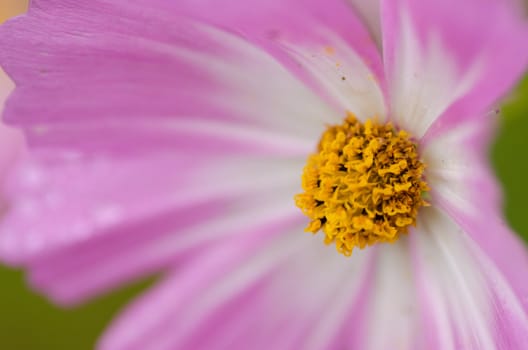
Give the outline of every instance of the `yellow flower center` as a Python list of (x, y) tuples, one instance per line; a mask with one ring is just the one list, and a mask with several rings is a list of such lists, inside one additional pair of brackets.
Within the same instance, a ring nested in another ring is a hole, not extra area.
[(354, 247), (364, 248), (379, 242), (395, 242), (402, 234), (406, 234), (410, 225), (415, 225), (419, 207), (429, 205), (423, 198), (423, 193), (429, 190), (423, 178), (424, 165), (418, 158), (417, 146), (410, 138), (409, 134), (402, 130), (398, 131), (389, 123), (382, 125), (368, 119), (363, 126), (350, 112), (343, 124), (338, 126), (330, 126), (323, 134), (318, 147), (318, 152), (309, 156), (302, 177), (302, 187), (304, 192), (295, 196), (296, 205), (312, 220), (305, 231), (315, 233), (322, 230), (326, 236), (325, 244), (335, 243), (337, 250), (346, 256), (350, 256)]

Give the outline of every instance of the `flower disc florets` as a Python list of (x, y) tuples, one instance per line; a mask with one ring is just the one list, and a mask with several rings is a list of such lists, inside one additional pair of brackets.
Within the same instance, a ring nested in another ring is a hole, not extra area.
[(363, 248), (379, 242), (394, 242), (403, 234), (407, 233), (410, 225), (415, 225), (419, 207), (429, 204), (423, 199), (423, 193), (429, 189), (423, 179), (424, 165), (419, 159), (416, 145), (405, 131), (398, 131), (389, 123), (381, 125), (369, 119), (363, 125), (350, 113), (342, 125), (329, 127), (322, 136), (317, 152), (309, 157), (302, 178), (303, 193), (296, 196), (296, 205), (312, 220), (305, 231), (316, 233), (321, 230), (326, 234), (325, 243), (330, 244), (334, 242), (339, 253), (350, 256), (354, 247)]

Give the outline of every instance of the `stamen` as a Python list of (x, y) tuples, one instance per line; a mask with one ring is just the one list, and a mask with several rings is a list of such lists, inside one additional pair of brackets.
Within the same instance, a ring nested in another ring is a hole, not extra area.
[(364, 248), (380, 242), (395, 242), (402, 234), (406, 234), (410, 225), (415, 225), (419, 207), (429, 205), (423, 198), (423, 193), (429, 190), (423, 178), (424, 164), (419, 160), (416, 146), (405, 131), (396, 131), (390, 123), (381, 125), (368, 119), (363, 126), (350, 112), (343, 124), (338, 126), (331, 126), (323, 133), (317, 152), (309, 157), (302, 178), (303, 193), (295, 197), (296, 204), (311, 220), (305, 231), (315, 233), (321, 230), (326, 234), (325, 244), (335, 243), (338, 252), (350, 257), (355, 247)]

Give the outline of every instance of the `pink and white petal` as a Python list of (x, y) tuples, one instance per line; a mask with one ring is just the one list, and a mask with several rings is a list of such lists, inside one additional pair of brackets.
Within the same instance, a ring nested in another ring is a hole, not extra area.
[(81, 153), (87, 155), (107, 154), (136, 157), (154, 152), (173, 152), (176, 156), (181, 153), (198, 157), (221, 157), (227, 154), (241, 156), (264, 157), (274, 156), (279, 158), (300, 156), (304, 157), (314, 150), (314, 141), (293, 135), (283, 134), (256, 126), (228, 123), (221, 121), (204, 121), (189, 117), (181, 117), (173, 120), (167, 119), (160, 121), (145, 119), (134, 122), (123, 120), (105, 121), (99, 124), (97, 120), (88, 121), (54, 122), (52, 127), (42, 126), (31, 127), (25, 130), (32, 145), (48, 151), (55, 151), (62, 152), (66, 144), (72, 153)]
[(344, 111), (331, 122), (340, 123), (346, 111), (351, 112), (363, 121), (369, 118), (375, 118), (381, 122), (386, 121), (387, 111), (384, 99), (384, 85), (383, 78), (374, 73), (352, 47), (343, 40), (329, 32), (321, 29), (321, 35), (325, 38), (322, 44), (302, 45), (286, 39), (280, 40), (280, 44), (286, 52), (308, 72), (330, 97), (334, 105)]
[(496, 115), (488, 115), (489, 121), (484, 123), (474, 120), (469, 120), (459, 123), (457, 127), (433, 139), (425, 145), (421, 145), (422, 158), (427, 167), (426, 172), (426, 180), (431, 188), (432, 197), (435, 201), (443, 199), (448, 200), (457, 211), (481, 218), (482, 209), (485, 203), (489, 203), (493, 209), (485, 212), (488, 214), (493, 213), (497, 216), (500, 212), (501, 201), (500, 192), (489, 165), (488, 152), (489, 143), (496, 120)]
[(100, 342), (100, 349), (126, 349), (143, 348), (172, 349), (176, 348), (215, 349), (247, 348), (258, 349), (301, 349), (341, 348), (345, 345), (338, 337), (346, 320), (351, 321), (350, 312), (365, 291), (361, 286), (369, 281), (370, 253), (360, 253), (352, 259), (345, 259), (337, 254), (332, 247), (324, 247), (319, 239), (304, 236), (299, 228), (267, 243), (262, 241), (243, 247), (228, 246), (211, 252), (180, 271), (175, 272), (159, 286), (138, 301), (117, 320)]
[[(21, 132), (6, 126), (4, 123), (0, 122), (0, 183), (3, 185), (6, 176), (8, 172), (14, 165), (17, 159), (23, 155), (25, 151), (24, 138)], [(0, 116), (3, 110), (5, 101), (14, 88), (14, 85), (0, 67)]]
[(521, 75), (528, 63), (528, 25), (514, 9), (513, 3), (496, 0), (471, 0), (462, 2), (455, 0), (388, 0), (382, 2), (382, 20), (385, 64), (390, 87), (391, 109), (392, 116), (399, 126), (408, 130), (417, 138), (426, 136), (426, 140), (466, 119), (480, 118), (492, 107), (496, 100), (506, 93)]
[(444, 277), (440, 278), (432, 278), (432, 273), (436, 273), (429, 268), (425, 268), (424, 257), (426, 254), (423, 248), (418, 250), (416, 236), (411, 237), (411, 250), (413, 262), (413, 269), (415, 282), (413, 286), (416, 294), (416, 302), (418, 313), (418, 318), (421, 323), (420, 329), (422, 336), (417, 338), (413, 347), (415, 349), (429, 348), (432, 350), (447, 350), (455, 348), (455, 331), (451, 325), (451, 320), (452, 316), (444, 290), (443, 281)]
[(250, 40), (271, 53), (315, 91), (338, 109), (341, 113), (328, 117), (330, 121), (342, 119), (345, 110), (351, 111), (364, 119), (372, 116), (385, 117), (384, 84), (381, 59), (378, 49), (361, 21), (345, 0), (320, 1), (316, 0), (273, 0), (269, 1), (260, 0), (243, 3), (233, 0), (212, 1), (208, 0), (187, 0), (174, 4), (174, 8), (198, 18), (203, 18), (242, 34)]
[(4, 104), (10, 93), (11, 93), (15, 86), (13, 82), (9, 78), (1, 68), (0, 69), (0, 113), (2, 112), (4, 108)]
[[(32, 282), (62, 303), (72, 303), (124, 281), (161, 269), (185, 252), (182, 241), (190, 249), (213, 240), (212, 233), (229, 234), (248, 227), (243, 217), (256, 214), (250, 210), (238, 210), (227, 218), (225, 211), (243, 206), (240, 196), (263, 199), (267, 193), (279, 193), (277, 203), (290, 203), (302, 165), (283, 154), (283, 144), (304, 155), (317, 138), (306, 137), (305, 131), (319, 135), (318, 127), (311, 129), (309, 120), (322, 124), (327, 115), (337, 115), (290, 74), (273, 58), (238, 36), (197, 21), (170, 17), (158, 8), (138, 7), (134, 3), (56, 1), (35, 1), (29, 15), (7, 24), (0, 41), (11, 42), (10, 50), (0, 54), (20, 86), (6, 111), (28, 130), (33, 142), (41, 146), (66, 148), (60, 157), (48, 159), (45, 152), (37, 158), (43, 161), (21, 170), (21, 176), (13, 179), (11, 190), (19, 195), (2, 228), (3, 257), (11, 263), (30, 267)], [(200, 225), (202, 234), (192, 237), (192, 229), (202, 222), (219, 223), (220, 215), (229, 221), (212, 232)], [(35, 41), (42, 43), (42, 56), (38, 59), (26, 52)], [(272, 161), (260, 154), (267, 148), (283, 158)], [(160, 21), (163, 31), (157, 30), (150, 16)], [(53, 33), (51, 41), (40, 34), (45, 31)], [(193, 90), (178, 94), (178, 85)], [(38, 217), (40, 221), (30, 226), (27, 219)], [(167, 248), (164, 254), (155, 255), (162, 246)], [(29, 36), (22, 33), (31, 22)], [(107, 263), (108, 270), (97, 263), (102, 260)], [(176, 225), (187, 230), (175, 232)], [(297, 141), (307, 138), (311, 144)], [(161, 73), (160, 65), (169, 70)], [(61, 79), (69, 84), (56, 84)]]
[(253, 198), (245, 198), (234, 201), (210, 202), (156, 216), (135, 225), (118, 227), (109, 232), (104, 232), (104, 236), (97, 237), (68, 246), (61, 250), (30, 261), (26, 267), (29, 271), (29, 280), (34, 287), (50, 296), (53, 300), (61, 304), (74, 304), (128, 282), (165, 270), (170, 266), (191, 261), (198, 255), (228, 241), (236, 246), (238, 241), (250, 238), (258, 240), (263, 237), (273, 237), (294, 225), (299, 226), (300, 218), (296, 210), (290, 205), (291, 197), (268, 196), (255, 194), (259, 196), (258, 202)]
[[(514, 285), (509, 278), (500, 271), (500, 268), (496, 262), (480, 249), (478, 245), (471, 241), (469, 241), (468, 245), (478, 263), (486, 273), (487, 287), (489, 288), (494, 311), (494, 335), (497, 348), (506, 350), (515, 349), (521, 350), (526, 348), (528, 341), (528, 313), (526, 310), (526, 294), (521, 300), (513, 289)], [(515, 253), (510, 256), (511, 261), (516, 258)]]
[(381, 14), (380, 6), (381, 0), (348, 0), (352, 5), (359, 13), (369, 29), (370, 32), (377, 44), (380, 46), (382, 45)]
[(499, 209), (491, 206), (489, 200), (482, 197), (477, 197), (479, 201), (472, 208), (473, 211), (481, 209), (477, 217), (474, 212), (469, 214), (459, 211), (456, 206), (449, 198), (439, 197), (437, 202), (445, 211), (449, 213), (468, 234), (474, 240), (476, 245), (493, 261), (497, 268), (511, 286), (515, 294), (522, 302), (524, 308), (528, 313), (528, 283), (525, 277), (525, 272), (528, 267), (528, 252), (524, 243), (508, 226), (503, 220)]
[[(189, 207), (211, 203), (219, 205), (230, 203), (240, 197), (265, 193), (282, 197), (288, 195), (291, 199), (297, 191), (298, 175), (303, 165), (303, 158), (286, 158), (282, 159), (237, 157), (209, 157), (193, 158), (193, 153), (186, 155), (154, 153), (136, 157), (94, 157), (66, 155), (49, 159), (42, 163), (27, 164), (12, 178), (7, 195), (12, 201), (12, 206), (1, 227), (1, 250), (3, 259), (13, 264), (22, 264), (43, 254), (47, 254), (72, 244), (89, 240), (108, 231), (116, 233), (114, 228), (130, 229), (130, 226), (161, 218)], [(212, 205), (207, 206), (195, 219), (207, 221)], [(143, 233), (148, 235), (149, 227), (144, 227)]]
[[(4, 211), (9, 204), (5, 202), (4, 193), (3, 195), (6, 179), (9, 173), (20, 159), (25, 156), (25, 144), (24, 137), (21, 132), (12, 128), (8, 127), (2, 122), (0, 120), (0, 205), (0, 215), (3, 215)], [(8, 96), (14, 88), (14, 85), (0, 67), (0, 116), (4, 107), (4, 103)]]
[[(121, 121), (133, 126), (178, 119), (215, 121), (262, 128), (296, 140), (303, 138), (312, 141), (317, 138), (327, 118), (341, 116), (343, 111), (337, 111), (324, 102), (274, 58), (252, 43), (240, 36), (201, 21), (191, 19), (175, 11), (166, 11), (168, 4), (162, 1), (104, 1), (42, 0), (33, 2), (28, 15), (10, 21), (0, 29), (0, 62), (17, 83), (18, 87), (6, 107), (6, 119), (35, 131), (29, 135), (44, 144), (50, 140), (42, 130), (50, 132), (57, 123), (74, 130), (77, 122), (92, 122), (95, 115), (99, 123), (108, 122), (115, 124)], [(36, 44), (40, 49), (36, 54), (33, 49)]]
[(416, 345), (419, 350), (425, 346), (432, 349), (458, 349), (462, 348), (479, 349), (524, 349), (528, 341), (528, 317), (519, 300), (490, 257), (486, 256), (461, 227), (442, 211), (434, 208), (426, 208), (421, 214), (418, 224), (420, 229), (413, 232), (411, 245), (420, 304), (423, 329), (423, 336)]
[[(415, 306), (416, 294), (413, 285), (413, 278), (407, 238), (403, 238), (395, 244), (380, 246), (377, 255), (376, 267), (373, 271), (374, 276), (364, 322), (367, 323), (362, 345), (355, 348), (369, 350), (402, 349), (412, 349), (418, 325)], [(354, 325), (349, 325), (349, 333), (354, 331)]]
[(462, 123), (457, 128), (434, 139), (423, 149), (423, 156), (427, 166), (427, 180), (432, 190), (431, 196), (434, 204), (439, 206), (453, 218), (490, 258), (511, 285), (516, 294), (523, 302), (525, 309), (528, 310), (528, 300), (524, 300), (528, 292), (528, 284), (524, 274), (528, 266), (528, 251), (516, 235), (511, 231), (503, 220), (501, 190), (489, 166), (486, 151), (493, 123), (479, 123), (473, 119)]
[[(386, 89), (380, 56), (376, 46), (363, 27), (360, 20), (340, 1), (324, 2), (316, 1), (315, 11), (326, 20), (319, 20), (312, 12), (302, 19), (313, 17), (314, 24), (307, 21), (308, 27), (303, 31), (311, 34), (302, 36), (306, 39), (301, 39), (287, 31), (283, 31), (274, 39), (282, 50), (293, 60), (294, 64), (299, 65), (323, 91), (337, 108), (354, 113), (361, 120), (374, 117), (381, 121), (385, 120), (387, 113), (385, 98)], [(339, 6), (328, 6), (329, 3), (339, 3)], [(288, 62), (285, 58), (281, 62)], [(311, 79), (305, 79), (308, 83)], [(327, 19), (331, 19), (330, 24)]]

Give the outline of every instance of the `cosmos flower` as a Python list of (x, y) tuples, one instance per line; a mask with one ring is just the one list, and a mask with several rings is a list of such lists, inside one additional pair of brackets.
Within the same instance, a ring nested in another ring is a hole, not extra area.
[(180, 0), (34, 0), (28, 14), (0, 27), (0, 62), (18, 85), (5, 110), (5, 119), (25, 130), (36, 159), (9, 182), (11, 208), (0, 230), (0, 250), (3, 261), (27, 269), (32, 285), (63, 305), (74, 304), (146, 275), (158, 273), (161, 280), (120, 315), (101, 338), (100, 349), (524, 349), (528, 347), (528, 258), (524, 247), (505, 225), (500, 215), (500, 191), (489, 168), (485, 151), (495, 125), (495, 104), (520, 77), (528, 61), (528, 26), (510, 2), (499, 0), (388, 0), (383, 1), (305, 0)]

